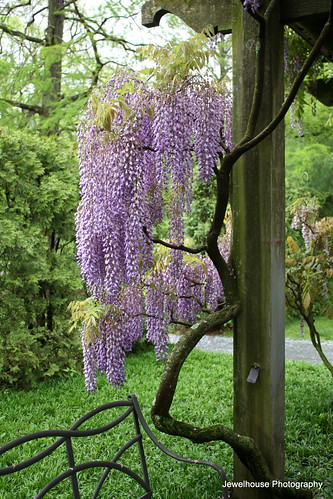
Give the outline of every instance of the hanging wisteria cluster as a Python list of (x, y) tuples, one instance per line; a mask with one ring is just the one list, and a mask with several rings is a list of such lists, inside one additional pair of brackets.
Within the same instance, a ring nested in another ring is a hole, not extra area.
[(317, 235), (317, 228), (315, 222), (318, 216), (318, 206), (316, 198), (310, 198), (306, 200), (300, 200), (295, 205), (291, 212), (293, 216), (291, 224), (291, 227), (296, 230), (300, 229), (301, 231), (305, 246), (306, 250), (310, 249), (312, 244), (316, 241)]
[(97, 369), (103, 371), (111, 384), (123, 384), (125, 354), (141, 336), (145, 326), (148, 340), (153, 341), (158, 359), (165, 358), (169, 322), (193, 323), (201, 309), (214, 309), (223, 296), (223, 290), (219, 278), (208, 257), (186, 256), (178, 249), (161, 246), (154, 253), (154, 229), (165, 217), (169, 220), (168, 243), (176, 247), (184, 243), (184, 216), (191, 208), (193, 175), (196, 169), (201, 180), (211, 183), (222, 147), (231, 147), (231, 104), (228, 98), (211, 85), (190, 79), (163, 89), (148, 85), (128, 74), (116, 74), (91, 100), (80, 124), (78, 133), (81, 183), (81, 199), (76, 218), (78, 259), (83, 277), (91, 294), (106, 307), (106, 312), (99, 324), (99, 333), (93, 342), (87, 343), (83, 334), (83, 344), (87, 390), (95, 389)]

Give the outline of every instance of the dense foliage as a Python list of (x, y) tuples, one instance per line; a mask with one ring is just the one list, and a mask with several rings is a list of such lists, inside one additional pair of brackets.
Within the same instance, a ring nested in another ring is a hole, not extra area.
[(333, 148), (331, 115), (332, 109), (317, 102), (316, 107), (311, 101), (311, 96), (306, 94), (303, 103), (303, 113), (300, 131), (293, 129), (288, 120), (286, 128), (286, 191), (287, 205), (292, 205), (298, 198), (309, 198), (316, 197), (319, 204), (319, 217), (333, 216)]
[(4, 384), (16, 384), (25, 387), (37, 379), (55, 374), (75, 365), (80, 357), (77, 341), (74, 334), (68, 334), (68, 323), (66, 317), (66, 308), (69, 300), (77, 296), (76, 291), (82, 287), (75, 259), (74, 246), (74, 213), (78, 200), (77, 177), (75, 151), (68, 155), (69, 147), (55, 139), (39, 138), (32, 134), (1, 128), (0, 133), (0, 222), (1, 228), (0, 255), (0, 381)]
[[(100, 2), (88, 2), (73, 0), (66, 2), (55, 0), (31, 0), (24, 2), (13, 0), (1, 0), (0, 5), (0, 117), (3, 124), (19, 127), (28, 127), (48, 134), (53, 133), (75, 134), (79, 113), (85, 107), (90, 92), (100, 81), (104, 81), (115, 71), (125, 66), (134, 67), (141, 58), (135, 50), (149, 40), (149, 31), (140, 24), (139, 16), (141, 4), (139, 0), (129, 0), (125, 2), (115, 2), (111, 0)], [(168, 32), (168, 40), (177, 35), (177, 23), (175, 16), (172, 20), (174, 31)], [(187, 29), (182, 26), (182, 37), (187, 35)], [(163, 28), (159, 32), (161, 44), (163, 42)]]

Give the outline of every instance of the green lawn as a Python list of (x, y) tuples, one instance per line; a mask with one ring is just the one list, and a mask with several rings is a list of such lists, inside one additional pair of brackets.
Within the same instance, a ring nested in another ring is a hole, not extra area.
[[(330, 340), (333, 341), (333, 320), (326, 317), (318, 317), (315, 324), (318, 331), (320, 335), (322, 341), (326, 341)], [(295, 320), (293, 321), (288, 321), (286, 324), (285, 334), (287, 338), (298, 339), (303, 339), (310, 340), (309, 330), (306, 324), (304, 330), (304, 337), (301, 337), (300, 332), (300, 320)]]
[[(304, 329), (304, 336), (302, 337), (300, 333), (300, 322), (299, 318), (294, 320), (290, 320), (286, 322), (285, 331), (285, 336), (288, 338), (303, 340), (301, 339), (310, 340), (309, 330), (306, 323)], [(319, 333), (322, 341), (333, 341), (333, 320), (326, 317), (318, 317), (316, 320), (316, 326)], [(231, 324), (229, 323), (224, 329), (222, 334), (228, 337), (232, 337), (233, 333)]]
[[(77, 375), (45, 381), (29, 392), (9, 391), (1, 392), (0, 403), (0, 439), (1, 443), (26, 433), (43, 429), (68, 427), (83, 413), (107, 401), (127, 398), (128, 393), (136, 393), (146, 418), (150, 421), (149, 411), (163, 366), (155, 361), (152, 350), (143, 350), (140, 354), (129, 355), (127, 363), (128, 383), (121, 389), (115, 389), (108, 385), (104, 377), (99, 377), (98, 390), (92, 394), (86, 393), (82, 376)], [(288, 361), (286, 379), (286, 479), (302, 481), (324, 481), (324, 492), (317, 496), (326, 499), (333, 498), (333, 445), (332, 441), (333, 425), (333, 399), (331, 378), (324, 366)], [(231, 425), (232, 413), (232, 356), (227, 354), (210, 354), (196, 350), (192, 353), (182, 373), (174, 404), (173, 415), (201, 426), (220, 422)], [(147, 457), (154, 497), (161, 499), (219, 498), (219, 482), (214, 470), (182, 464), (167, 457), (147, 442)], [(26, 499), (32, 497), (48, 475), (52, 475), (61, 468), (64, 457), (60, 451), (53, 457), (45, 460), (29, 469), (0, 479), (0, 498), (5, 499)], [(221, 442), (213, 442), (202, 445), (196, 445), (183, 439), (156, 433), (161, 441), (174, 451), (184, 456), (215, 461), (225, 468), (228, 479), (232, 479), (232, 453), (227, 445)], [(123, 435), (129, 436), (129, 427), (125, 426), (100, 437), (91, 437), (84, 439), (84, 451), (81, 444), (75, 450), (78, 460), (83, 453), (91, 459), (106, 457), (110, 449), (119, 447)], [(115, 476), (112, 484), (113, 496), (107, 491), (99, 497), (125, 499), (139, 496), (139, 492), (127, 480), (120, 482)], [(84, 497), (88, 497), (89, 480), (97, 480), (95, 472), (88, 474), (83, 471), (81, 480), (85, 491)], [(48, 498), (65, 499), (71, 497), (64, 489), (59, 487), (54, 494), (47, 494)], [(24, 458), (28, 457), (36, 448), (30, 451), (25, 443)], [(130, 453), (127, 462), (137, 462), (137, 457)]]

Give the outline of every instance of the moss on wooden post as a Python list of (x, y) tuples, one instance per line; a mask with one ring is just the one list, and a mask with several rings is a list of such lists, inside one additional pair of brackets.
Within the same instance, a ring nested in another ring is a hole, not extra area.
[[(283, 452), (284, 426), (284, 131), (282, 125), (258, 146), (244, 155), (235, 166), (233, 176), (232, 196), (234, 231), (234, 242), (233, 255), (238, 281), (241, 310), (235, 324), (234, 361), (235, 392), (234, 427), (236, 431), (254, 439), (264, 456), (274, 477), (282, 479), (284, 464)], [(258, 24), (248, 15), (243, 12), (241, 2), (233, 0), (233, 21), (232, 26), (233, 42), (234, 94), (234, 136), (237, 143), (245, 133), (254, 86), (254, 76)], [(256, 131), (264, 128), (280, 107), (283, 100), (283, 28), (278, 19), (278, 8), (268, 29), (265, 63), (265, 79), (263, 91), (263, 100), (256, 125)], [(269, 498), (267, 490), (240, 488), (234, 491), (236, 499)], [(235, 480), (254, 480), (248, 470), (235, 458)], [(252, 363), (260, 364), (260, 374), (256, 383), (246, 382)]]

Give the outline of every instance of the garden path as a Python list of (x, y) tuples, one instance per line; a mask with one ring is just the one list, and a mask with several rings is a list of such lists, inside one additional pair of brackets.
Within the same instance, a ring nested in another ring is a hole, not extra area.
[[(302, 339), (298, 340), (286, 338), (285, 343), (285, 351), (286, 359), (293, 360), (302, 360), (311, 363), (322, 363), (321, 359), (312, 344), (311, 341)], [(233, 353), (233, 338), (219, 335), (207, 335), (201, 339), (197, 346), (201, 350), (209, 352), (224, 353)], [(333, 363), (333, 341), (322, 341), (322, 348), (324, 353), (330, 362)], [(169, 335), (170, 339), (170, 343), (176, 343), (180, 336), (171, 334), (173, 335)]]

